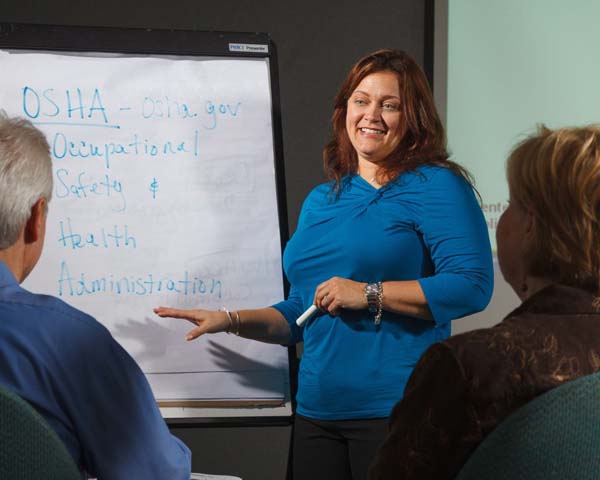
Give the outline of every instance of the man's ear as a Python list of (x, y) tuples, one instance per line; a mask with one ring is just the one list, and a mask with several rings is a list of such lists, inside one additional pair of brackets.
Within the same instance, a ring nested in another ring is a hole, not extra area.
[(31, 244), (37, 242), (44, 234), (44, 229), (47, 206), (47, 200), (43, 197), (42, 197), (36, 201), (31, 210), (31, 214), (25, 226), (24, 238), (25, 244)]

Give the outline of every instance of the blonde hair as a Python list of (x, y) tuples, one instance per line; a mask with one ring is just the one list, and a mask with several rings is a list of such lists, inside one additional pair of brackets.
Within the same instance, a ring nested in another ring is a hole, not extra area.
[(551, 130), (541, 125), (536, 133), (516, 146), (507, 161), (507, 177), (512, 199), (532, 214), (532, 240), (525, 253), (531, 275), (545, 277), (557, 282), (586, 289), (598, 295), (600, 291), (600, 125)]

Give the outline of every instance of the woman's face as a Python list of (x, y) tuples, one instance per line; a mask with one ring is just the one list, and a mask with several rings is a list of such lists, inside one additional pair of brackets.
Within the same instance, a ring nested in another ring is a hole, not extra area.
[(517, 295), (523, 300), (523, 295), (522, 286), (526, 279), (526, 262), (524, 250), (527, 241), (531, 226), (531, 218), (527, 211), (511, 198), (508, 208), (503, 212), (498, 222), (496, 232), (497, 252), (500, 269), (504, 278), (511, 286)]
[(346, 126), (347, 134), (358, 156), (359, 162), (366, 161), (377, 163), (390, 155), (399, 144), (402, 138), (400, 116), (401, 118), (401, 103), (398, 77), (395, 73), (388, 71), (383, 71), (368, 75), (362, 80), (353, 92), (347, 103)]

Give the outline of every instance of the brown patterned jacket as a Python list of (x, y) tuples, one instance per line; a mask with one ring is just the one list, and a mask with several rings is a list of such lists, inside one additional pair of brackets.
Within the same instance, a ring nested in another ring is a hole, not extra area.
[(467, 332), (432, 346), (422, 356), (409, 380), (403, 399), (395, 406), (391, 414), (389, 435), (378, 452), (369, 474), (369, 480), (396, 479), (453, 479), (469, 456), (483, 439), (506, 417), (535, 397), (565, 382), (600, 370), (600, 311), (595, 307), (593, 294), (575, 288), (553, 285), (536, 293), (494, 327)]

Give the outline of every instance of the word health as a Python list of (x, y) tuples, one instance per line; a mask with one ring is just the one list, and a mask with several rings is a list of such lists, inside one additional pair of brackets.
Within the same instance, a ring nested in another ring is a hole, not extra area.
[(96, 158), (103, 160), (106, 168), (110, 168), (112, 157), (156, 157), (161, 156), (166, 157), (187, 154), (197, 158), (199, 154), (199, 131), (195, 129), (190, 138), (166, 139), (158, 141), (152, 141), (146, 138), (142, 140), (136, 132), (128, 141), (118, 141), (108, 140), (92, 141), (85, 139), (68, 137), (64, 132), (56, 132), (51, 142), (51, 150), (53, 158), (60, 160), (66, 158)]
[(118, 226), (120, 225), (114, 225), (110, 228), (101, 227), (99, 231), (93, 232), (88, 232), (74, 231), (70, 216), (63, 220), (59, 220), (60, 235), (58, 239), (59, 244), (63, 247), (75, 250), (86, 247), (117, 248), (126, 248), (137, 249), (137, 241), (136, 237), (130, 234), (128, 225)]
[(127, 204), (121, 181), (107, 173), (98, 177), (88, 174), (83, 170), (72, 176), (67, 168), (58, 168), (55, 173), (56, 181), (54, 191), (56, 198), (90, 199), (102, 197), (109, 199), (115, 199), (117, 207), (112, 209), (118, 212), (126, 210)]
[(77, 276), (72, 275), (66, 261), (61, 261), (58, 282), (58, 297), (64, 296), (75, 297), (103, 294), (147, 296), (172, 292), (188, 296), (209, 295), (219, 299), (222, 297), (222, 281), (215, 278), (201, 278), (186, 271), (178, 278), (152, 273), (147, 273), (136, 275), (116, 275), (112, 273), (95, 277), (90, 279), (83, 271)]

